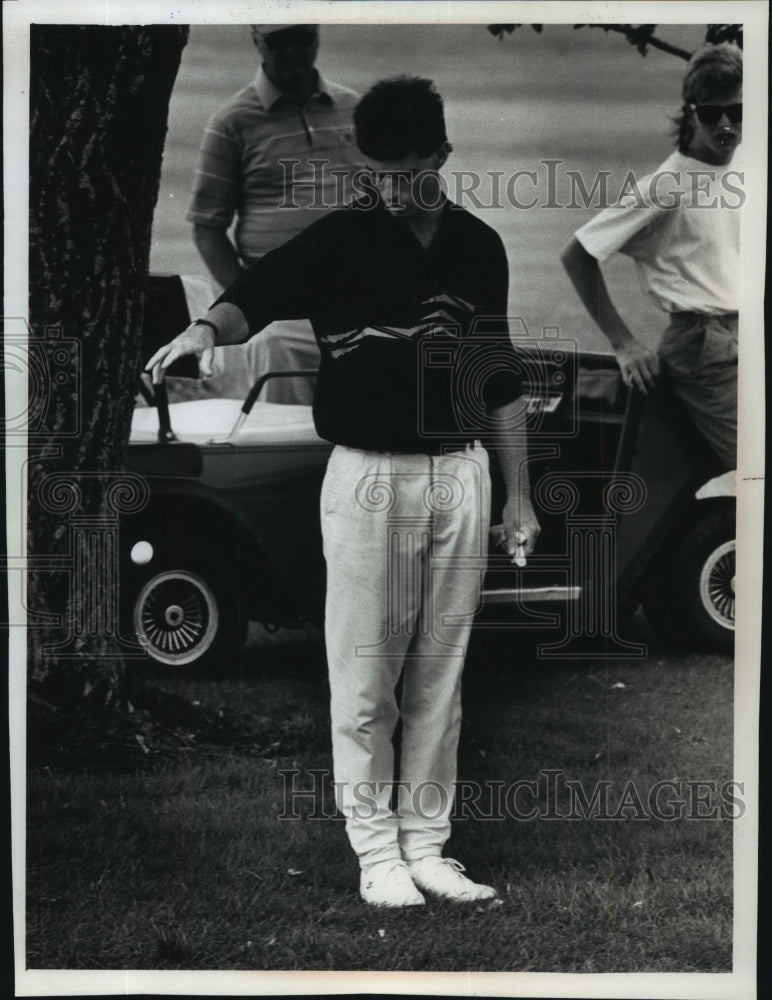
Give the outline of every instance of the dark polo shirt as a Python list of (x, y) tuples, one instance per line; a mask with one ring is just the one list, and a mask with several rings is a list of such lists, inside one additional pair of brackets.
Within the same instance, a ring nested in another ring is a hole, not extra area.
[(435, 454), (491, 434), (488, 410), (516, 399), (521, 394), (520, 365), (509, 337), (507, 320), (508, 266), (503, 244), (495, 231), (465, 210), (446, 200), (435, 241), (425, 250), (407, 225), (388, 212), (373, 191), (347, 208), (329, 214), (250, 267), (217, 300), (237, 304), (249, 322), (250, 336), (277, 319), (309, 318), (322, 351), (313, 414), (319, 435), (333, 443), (370, 450)]

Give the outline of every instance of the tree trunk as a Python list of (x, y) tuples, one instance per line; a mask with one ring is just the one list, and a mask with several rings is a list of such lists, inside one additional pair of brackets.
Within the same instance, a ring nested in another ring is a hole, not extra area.
[(140, 358), (140, 332), (149, 259), (153, 211), (157, 199), (169, 101), (187, 34), (187, 28), (31, 25), (30, 223), (30, 380), (28, 498), (28, 553), (31, 569), (28, 587), (30, 694), (60, 707), (117, 705), (122, 701), (123, 661), (115, 614), (117, 514), (142, 505), (144, 483), (123, 473)]

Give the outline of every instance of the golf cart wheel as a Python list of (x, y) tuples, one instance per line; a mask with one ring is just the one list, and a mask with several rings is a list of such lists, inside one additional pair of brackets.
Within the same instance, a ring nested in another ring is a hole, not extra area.
[(653, 568), (643, 600), (643, 609), (651, 625), (665, 638), (680, 646), (714, 646), (731, 652), (734, 644), (735, 610), (735, 507), (733, 501), (720, 501), (707, 506), (666, 550)]
[(223, 659), (238, 653), (245, 638), (248, 621), (239, 619), (237, 599), (210, 568), (180, 559), (167, 561), (167, 565), (157, 567), (140, 588), (133, 605), (133, 627), (152, 660), (167, 667), (184, 668), (223, 665)]

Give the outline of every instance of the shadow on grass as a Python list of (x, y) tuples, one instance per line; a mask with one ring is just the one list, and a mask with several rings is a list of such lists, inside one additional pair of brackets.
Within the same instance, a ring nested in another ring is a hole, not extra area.
[[(508, 638), (477, 633), (468, 658), (458, 780), (479, 791), (475, 807), (458, 810), (447, 854), (463, 861), (472, 877), (496, 885), (504, 903), (497, 908), (431, 903), (416, 913), (368, 909), (358, 898), (357, 867), (328, 789), (317, 790), (312, 771), (330, 773), (328, 692), (319, 633), (270, 636), (253, 630), (241, 658), (210, 677), (184, 677), (155, 670), (149, 680), (169, 698), (195, 702), (208, 719), (226, 720), (216, 740), (194, 739), (172, 754), (135, 754), (133, 766), (105, 767), (94, 761), (31, 770), (28, 786), (27, 960), (30, 968), (507, 971), (725, 971), (732, 966), (732, 822), (721, 789), (732, 777), (732, 664), (725, 656), (676, 656), (652, 644), (647, 661), (552, 663), (540, 661)], [(685, 803), (673, 820), (651, 814), (651, 789), (664, 779), (675, 782), (661, 804)], [(588, 808), (597, 787), (608, 788), (607, 819)], [(287, 771), (298, 788), (314, 791), (288, 810)], [(529, 782), (513, 800), (496, 803), (493, 790)], [(644, 811), (623, 794), (631, 781)], [(703, 787), (690, 802), (689, 783)], [(586, 799), (572, 799), (570, 781)]]
[(309, 627), (301, 631), (272, 634), (252, 625), (249, 640), (239, 655), (210, 669), (168, 668), (151, 661), (127, 666), (123, 701), (101, 713), (77, 704), (61, 709), (31, 695), (28, 706), (28, 769), (46, 768), (130, 771), (155, 767), (169, 759), (180, 759), (199, 753), (240, 752), (247, 756), (274, 756), (300, 749), (309, 750), (326, 740), (328, 710), (319, 693), (327, 687), (323, 644), (319, 632)]

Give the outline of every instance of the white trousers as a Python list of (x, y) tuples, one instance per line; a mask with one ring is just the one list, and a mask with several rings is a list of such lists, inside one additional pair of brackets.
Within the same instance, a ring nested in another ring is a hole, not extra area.
[[(473, 617), (478, 607), (486, 560), (490, 514), (490, 483), (487, 451), (478, 444), (451, 455), (435, 456), (368, 452), (337, 446), (331, 454), (322, 490), (321, 505), (324, 550), (327, 563), (326, 642), (331, 694), (332, 740), (336, 796), (352, 846), (363, 865), (393, 859), (413, 860), (431, 854), (439, 855), (450, 834), (461, 716), (461, 675)], [(399, 718), (402, 724), (398, 774), (392, 739)], [(393, 784), (398, 777), (397, 796), (392, 800)], [(401, 677), (401, 704), (395, 692)]]

